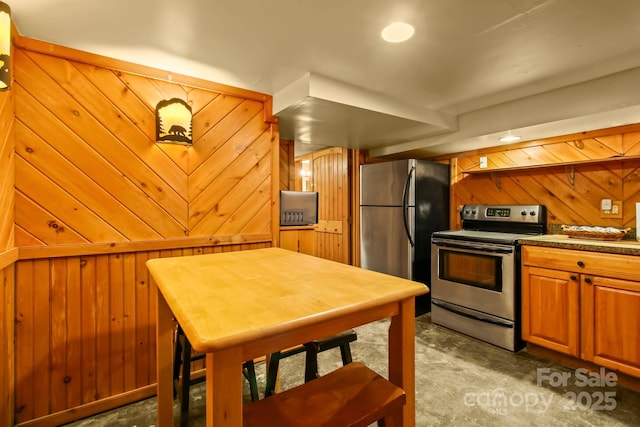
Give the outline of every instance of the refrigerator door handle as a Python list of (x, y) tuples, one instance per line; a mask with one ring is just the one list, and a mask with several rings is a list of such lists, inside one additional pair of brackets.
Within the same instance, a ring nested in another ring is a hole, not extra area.
[(415, 166), (412, 166), (409, 172), (403, 191), (403, 219), (404, 223), (405, 231), (409, 240), (411, 247), (415, 246), (411, 232), (409, 227), (407, 215), (408, 211), (408, 205), (407, 201), (409, 194), (409, 190), (412, 177), (415, 171)]

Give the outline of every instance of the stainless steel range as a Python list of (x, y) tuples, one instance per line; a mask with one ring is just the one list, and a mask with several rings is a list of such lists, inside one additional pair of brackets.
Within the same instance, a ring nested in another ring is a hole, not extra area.
[(542, 205), (465, 205), (461, 211), (462, 229), (436, 232), (432, 234), (431, 278), (432, 322), (512, 351), (522, 349), (520, 310), (520, 246), (517, 241), (524, 237), (546, 233), (546, 208)]

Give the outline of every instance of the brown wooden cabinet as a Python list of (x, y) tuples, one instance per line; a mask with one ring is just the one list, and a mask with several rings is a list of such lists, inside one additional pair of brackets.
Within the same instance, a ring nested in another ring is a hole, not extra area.
[[(582, 314), (581, 329), (582, 333), (581, 354), (583, 359), (636, 376), (640, 378), (640, 281), (623, 280), (606, 277), (583, 275), (581, 281)], [(640, 271), (640, 259), (636, 268)]]
[(563, 353), (579, 357), (579, 281), (577, 273), (535, 267), (525, 266), (522, 272), (523, 319), (522, 330), (524, 340)]
[(280, 228), (280, 247), (286, 249), (315, 256), (317, 254), (316, 245), (316, 232), (315, 227), (297, 227), (292, 227)]
[(640, 287), (640, 258), (633, 256), (524, 245), (522, 255), (522, 290), (523, 340), (635, 376), (640, 378)]

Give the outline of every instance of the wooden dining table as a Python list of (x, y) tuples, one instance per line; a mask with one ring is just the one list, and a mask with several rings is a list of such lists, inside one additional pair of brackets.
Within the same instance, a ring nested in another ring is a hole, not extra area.
[(406, 401), (401, 418), (395, 425), (410, 427), (415, 426), (415, 296), (429, 292), (424, 284), (280, 248), (265, 248), (244, 251), (152, 259), (146, 263), (158, 290), (157, 327), (157, 388), (158, 426), (173, 426), (172, 359), (172, 346), (176, 320), (181, 325), (194, 350), (206, 353), (206, 426), (242, 426), (243, 389), (242, 384), (242, 365), (245, 361), (381, 319), (390, 318), (388, 341), (388, 379), (406, 391)]

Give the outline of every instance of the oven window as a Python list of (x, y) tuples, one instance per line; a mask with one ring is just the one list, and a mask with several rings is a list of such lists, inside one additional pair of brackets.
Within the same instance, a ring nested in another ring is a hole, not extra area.
[(498, 292), (502, 292), (502, 257), (500, 256), (461, 252), (444, 249), (439, 249), (439, 275), (440, 279), (486, 289)]

